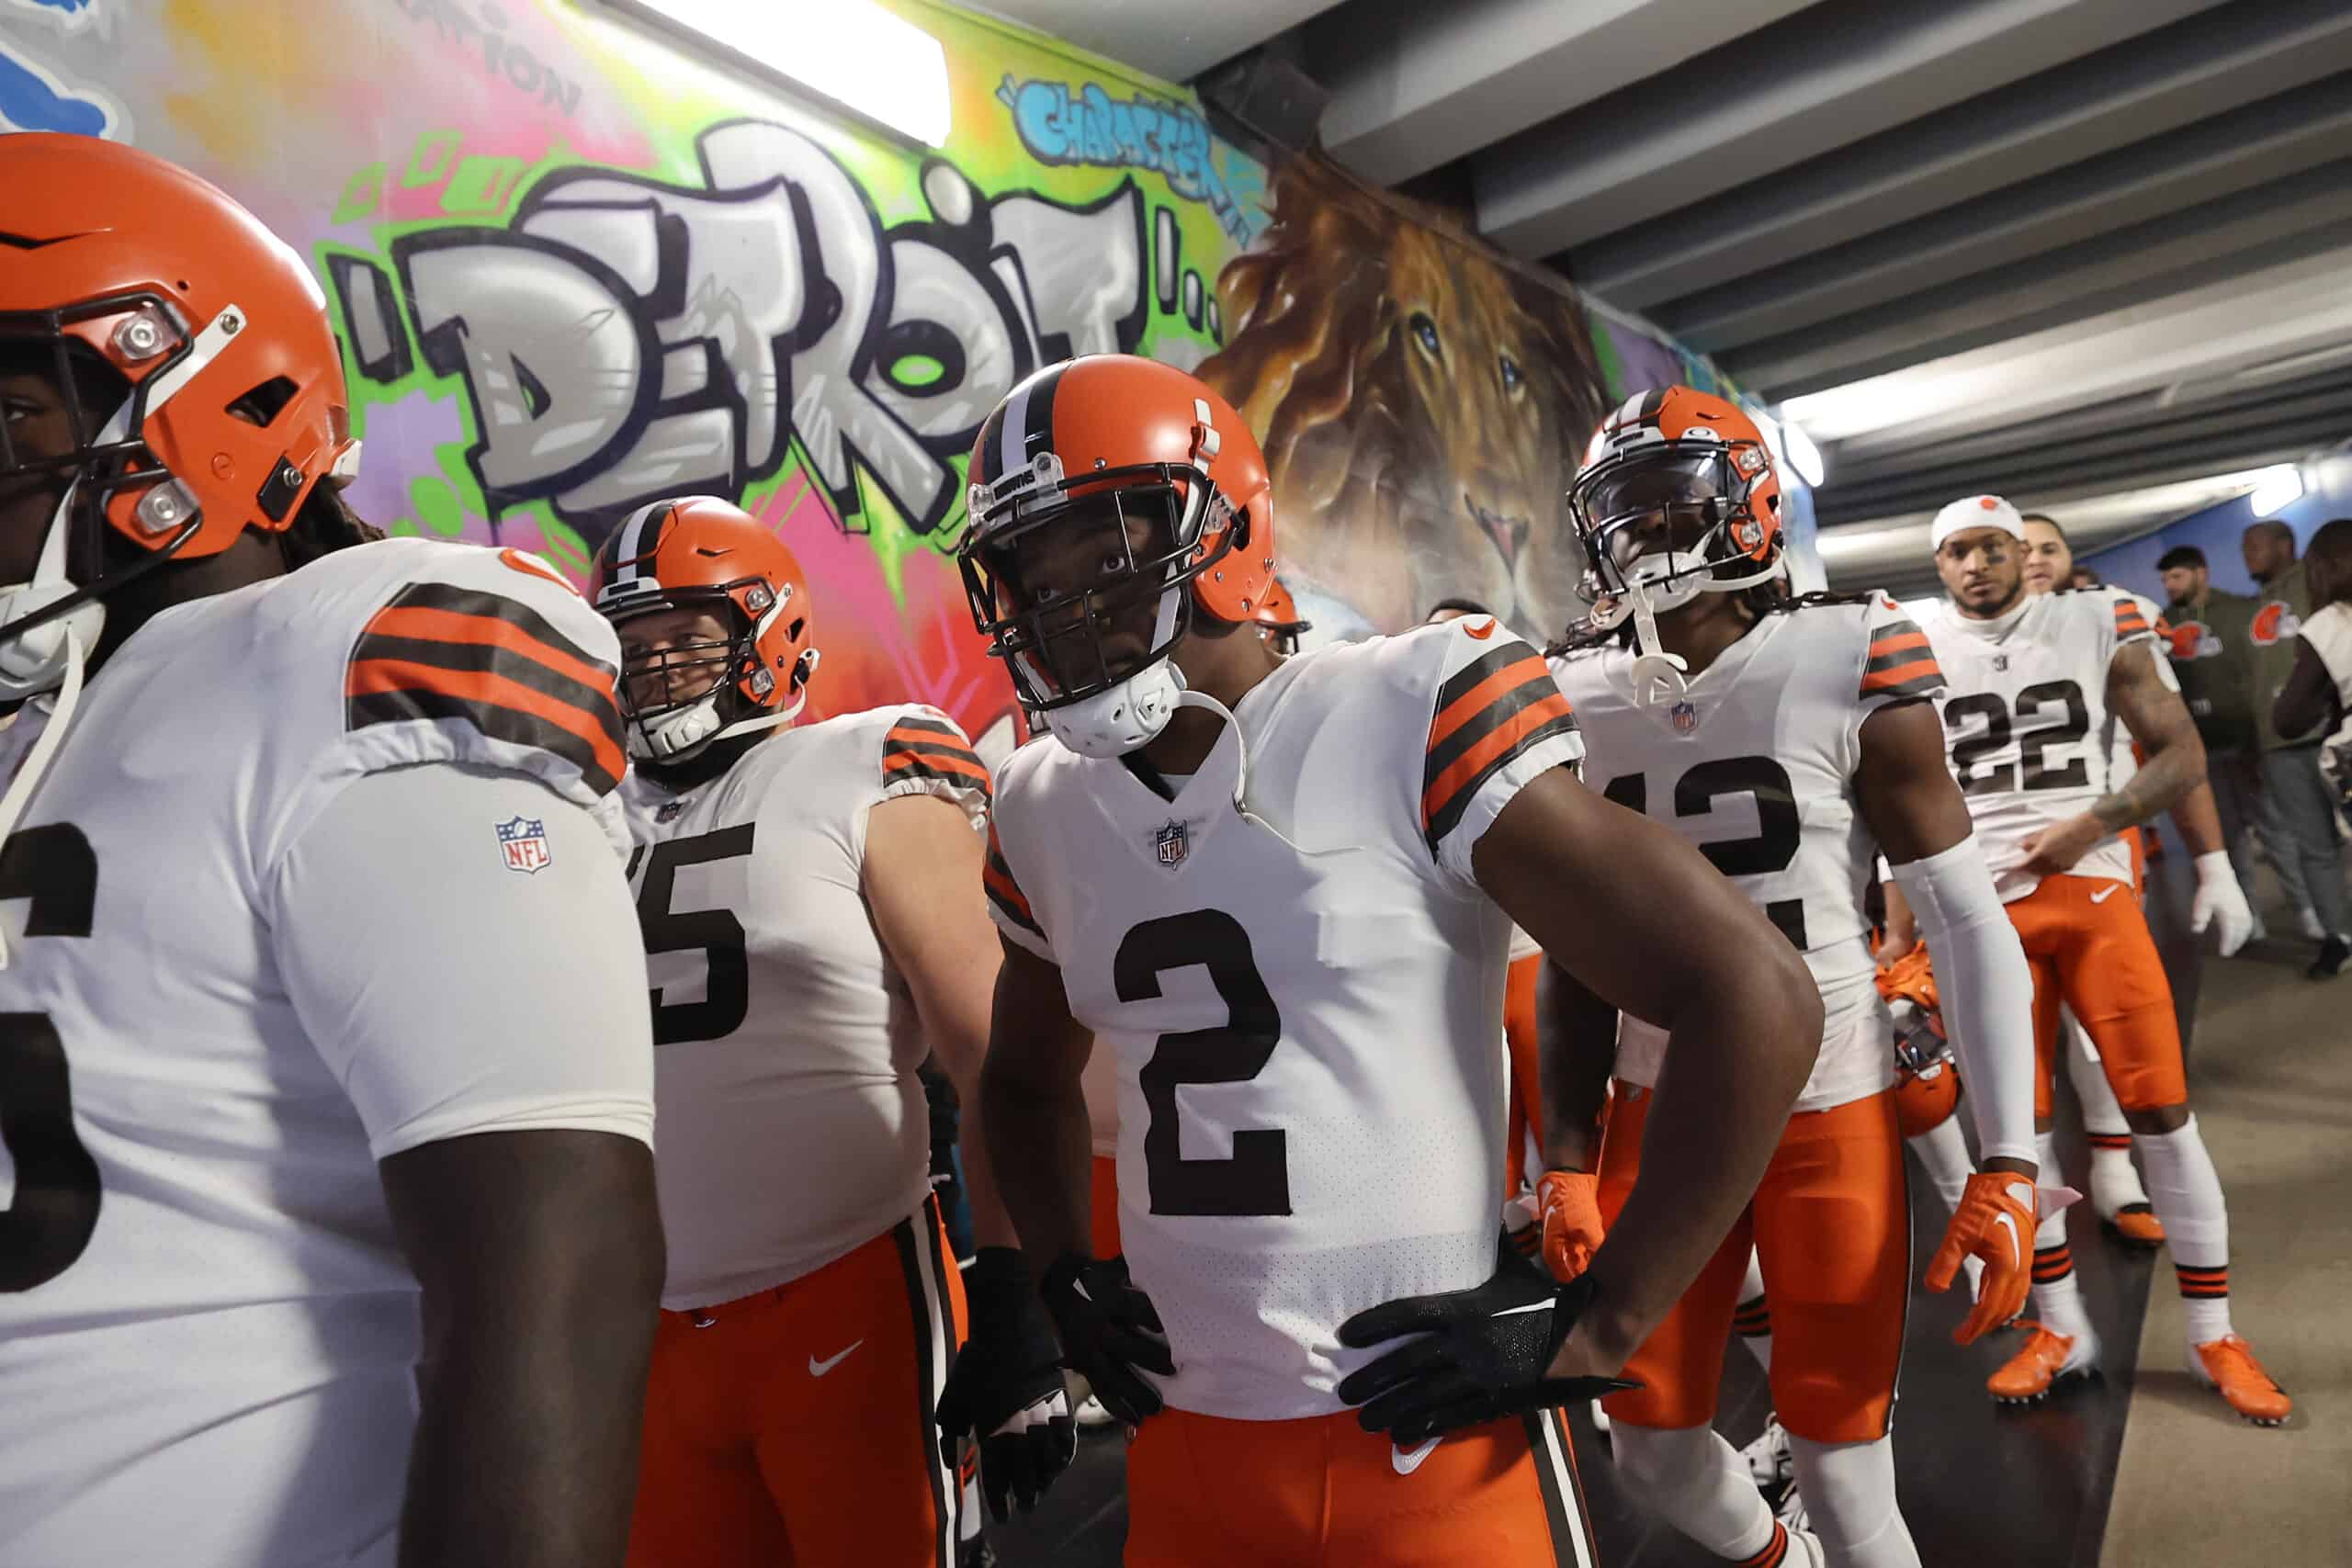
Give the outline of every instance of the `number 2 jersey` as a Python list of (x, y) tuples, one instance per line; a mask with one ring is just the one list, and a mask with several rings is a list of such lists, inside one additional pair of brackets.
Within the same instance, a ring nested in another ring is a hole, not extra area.
[(1337, 1345), (1339, 1324), (1384, 1300), (1479, 1285), (1495, 1269), (1506, 1108), (1502, 1009), (1510, 922), (1473, 879), (1470, 849), (1505, 804), (1532, 778), (1581, 754), (1573, 716), (1539, 657), (1492, 622), (1462, 622), (1291, 657), (1244, 696), (1204, 765), (1167, 799), (1120, 760), (1087, 760), (1049, 740), (1022, 748), (1002, 768), (986, 888), (1006, 939), (1058, 965), (1071, 1011), (1117, 1063), (1119, 1218), (1129, 1268), (1165, 1323), (1178, 1372), (1159, 1385), (1172, 1407), (1240, 1419), (1283, 1419), (1335, 1413), (1338, 1380), (1373, 1357)]
[[(2005, 903), (2031, 894), (2041, 879), (2024, 869), (2025, 846), (2038, 833), (2084, 813), (2114, 786), (2106, 692), (2109, 670), (2120, 647), (2154, 643), (2154, 627), (2131, 594), (2100, 589), (2027, 597), (2018, 607), (1993, 620), (1971, 620), (1950, 609), (1927, 618), (1924, 627), (1948, 683), (1939, 702), (1951, 768), (1965, 795), (1976, 833)], [(2128, 846), (2110, 835), (2082, 857), (2067, 874), (2130, 883), (2133, 875)]]
[(168, 1562), (204, 1566), (390, 1561), (414, 1414), (418, 1287), (394, 1237), (377, 1163), (429, 1143), (476, 1134), (573, 1128), (650, 1141), (652, 1067), (612, 795), (622, 765), (613, 632), (569, 587), (531, 558), (476, 547), (394, 539), (337, 552), (286, 578), (170, 609), (133, 634), (92, 681), (0, 866), (10, 957), (0, 976), (0, 1563)]
[[(1682, 835), (1740, 888), (1804, 955), (1826, 999), (1823, 1046), (1795, 1110), (1815, 1111), (1882, 1091), (1894, 1082), (1888, 1025), (1875, 988), (1862, 897), (1877, 853), (1852, 792), (1863, 722), (1886, 705), (1931, 697), (1942, 682), (1926, 637), (1892, 600), (1875, 594), (1866, 602), (1812, 604), (1767, 615), (1694, 678), (1682, 698), (1641, 703), (1632, 680), (1633, 652), (1614, 646), (1573, 651), (1552, 661), (1557, 681), (1575, 705), (1587, 739), (1586, 782), (1618, 804), (1648, 816)], [(1631, 1083), (1655, 1085), (1668, 1042), (1663, 1031), (1631, 1016), (1622, 1018), (1617, 1074)]]
[(657, 1176), (669, 1259), (663, 1305), (678, 1311), (726, 1302), (804, 1276), (903, 1223), (929, 1193), (929, 1111), (917, 1071), (926, 1054), (905, 987), (892, 970), (864, 899), (863, 868), (869, 812), (900, 795), (939, 795), (966, 811), (977, 831), (985, 826), (989, 780), (962, 731), (937, 709), (904, 705), (790, 728), (757, 742), (719, 776), (679, 793), (633, 773), (623, 787), (635, 849), (630, 864), (652, 983), (657, 1104), (664, 1136)]

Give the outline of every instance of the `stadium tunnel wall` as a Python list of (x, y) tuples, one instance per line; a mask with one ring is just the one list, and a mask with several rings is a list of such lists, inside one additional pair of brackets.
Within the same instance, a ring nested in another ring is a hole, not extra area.
[[(1314, 155), (1239, 147), (1212, 129), (1195, 95), (997, 19), (915, 0), (889, 6), (943, 43), (953, 106), (945, 145), (921, 149), (598, 6), (558, 0), (322, 0), (296, 17), (273, 0), (6, 0), (0, 6), (0, 127), (117, 137), (181, 163), (221, 185), (308, 257), (343, 343), (364, 459), (350, 502), (388, 531), (522, 547), (582, 582), (596, 545), (638, 503), (678, 492), (726, 495), (776, 528), (808, 568), (824, 664), (812, 716), (910, 699), (939, 705), (997, 754), (1019, 733), (1010, 685), (975, 636), (956, 567), (968, 445), (991, 404), (1032, 367), (1080, 352), (1139, 352), (1195, 369), (1243, 409), (1269, 452), (1283, 570), (1321, 638), (1402, 629), (1442, 595), (1474, 596), (1538, 639), (1577, 613), (1580, 564), (1562, 496), (1598, 418), (1634, 390), (1676, 379), (1733, 393), (1706, 360)], [(1804, 497), (1783, 464), (1800, 581), (1818, 581)]]

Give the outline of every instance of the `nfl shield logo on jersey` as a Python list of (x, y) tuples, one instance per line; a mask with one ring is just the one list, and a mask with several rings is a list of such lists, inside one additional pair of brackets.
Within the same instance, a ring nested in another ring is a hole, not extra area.
[(655, 811), (656, 823), (666, 824), (677, 818), (686, 808), (688, 802), (682, 798), (663, 802)]
[(1695, 729), (1698, 719), (1695, 705), (1686, 699), (1674, 703), (1669, 711), (1671, 722), (1676, 732), (1686, 735), (1692, 733)]
[(1164, 866), (1173, 867), (1182, 863), (1188, 852), (1188, 827), (1182, 820), (1173, 820), (1159, 829), (1154, 837), (1158, 862)]
[(551, 863), (551, 855), (543, 820), (517, 818), (494, 825), (506, 869), (527, 874), (535, 874)]

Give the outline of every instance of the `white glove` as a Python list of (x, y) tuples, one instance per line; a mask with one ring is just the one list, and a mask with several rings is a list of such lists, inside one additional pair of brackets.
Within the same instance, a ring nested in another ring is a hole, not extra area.
[(2245, 896), (2235, 876), (2226, 851), (2215, 851), (2197, 855), (2195, 863), (2199, 882), (2192, 907), (2191, 931), (2201, 934), (2219, 919), (2219, 953), (2228, 957), (2242, 948), (2252, 933), (2253, 916)]

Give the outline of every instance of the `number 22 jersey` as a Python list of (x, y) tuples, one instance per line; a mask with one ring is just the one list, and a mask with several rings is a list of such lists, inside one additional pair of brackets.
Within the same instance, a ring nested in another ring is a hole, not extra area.
[[(2019, 606), (1993, 620), (1972, 620), (1949, 610), (1926, 619), (1925, 629), (1948, 683), (1939, 702), (1951, 769), (1960, 784), (1999, 895), (2006, 903), (2030, 894), (2042, 879), (2024, 869), (2026, 844), (2038, 833), (2087, 811), (2113, 785), (2104, 737), (2111, 721), (2105, 701), (2109, 670), (2120, 647), (2154, 643), (2154, 628), (2131, 595), (2111, 590), (2029, 596)], [(2129, 883), (2133, 876), (2128, 845), (2110, 835), (2082, 857), (2067, 874)]]
[(1521, 787), (1582, 751), (1570, 710), (1538, 656), (1491, 621), (1460, 623), (1293, 656), (1245, 695), (1202, 767), (1167, 799), (1120, 761), (1085, 760), (1049, 739), (1023, 748), (1001, 769), (987, 886), (1006, 939), (1058, 965), (1072, 1013), (1116, 1059), (1120, 1223), (1128, 1266), (1166, 1325), (1178, 1373), (1159, 1385), (1172, 1407), (1238, 1419), (1290, 1419), (1338, 1412), (1337, 1382), (1373, 1356), (1337, 1345), (1339, 1324), (1381, 1301), (1481, 1284), (1494, 1270), (1506, 1104), (1501, 1009), (1510, 922), (1473, 879), (1471, 847)]
[[(1942, 682), (1926, 637), (1892, 600), (1875, 594), (1866, 602), (1810, 604), (1768, 615), (1695, 677), (1682, 698), (1641, 703), (1632, 680), (1633, 652), (1614, 646), (1578, 650), (1553, 660), (1557, 682), (1575, 705), (1588, 741), (1587, 781), (1615, 803), (1656, 818), (1691, 842), (1746, 894), (1804, 954), (1826, 1005), (1823, 1045), (1795, 1110), (1818, 1111), (1886, 1089), (1893, 1080), (1887, 1026), (1875, 988), (1861, 899), (1876, 851), (1852, 795), (1863, 723), (1886, 705), (1932, 696)], [(1668, 1044), (1664, 1032), (1628, 1016), (1622, 1021), (1617, 1074), (1634, 1084), (1654, 1085)]]

